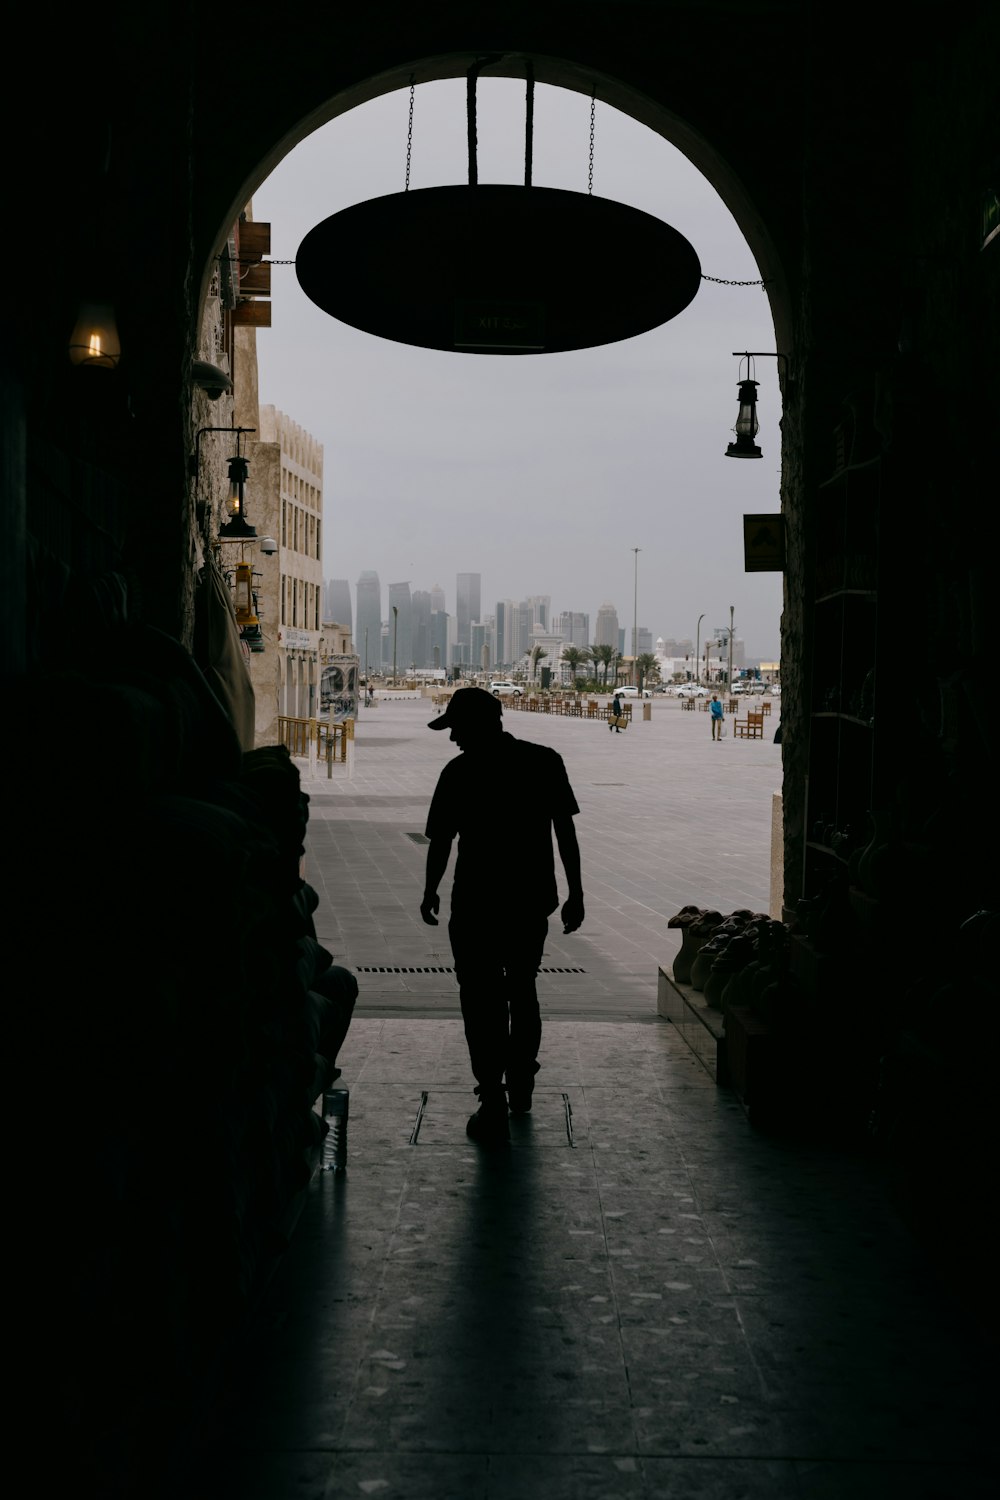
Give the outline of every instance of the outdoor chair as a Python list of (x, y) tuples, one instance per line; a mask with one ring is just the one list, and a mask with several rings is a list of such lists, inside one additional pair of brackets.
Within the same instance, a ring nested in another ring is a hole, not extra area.
[(759, 711), (748, 711), (746, 719), (742, 720), (736, 719), (733, 726), (734, 738), (763, 739), (763, 713)]

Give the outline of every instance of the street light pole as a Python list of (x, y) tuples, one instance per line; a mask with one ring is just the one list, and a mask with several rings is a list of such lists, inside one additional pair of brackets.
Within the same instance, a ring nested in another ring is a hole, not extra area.
[(637, 629), (637, 575), (639, 547), (632, 548), (634, 555), (634, 603), (633, 626), (633, 685), (638, 686), (638, 668), (637, 664), (638, 654)]
[(396, 686), (396, 661), (397, 639), (398, 607), (393, 605), (392, 609), (393, 619), (393, 656), (392, 679), (394, 690)]
[(703, 612), (698, 618), (696, 633), (696, 650), (695, 654), (696, 670), (696, 685), (700, 685), (700, 625), (705, 616)]
[(728, 670), (728, 685), (729, 693), (732, 694), (733, 680), (733, 654), (734, 614), (734, 606), (730, 605), (730, 611), (731, 619), (729, 633)]

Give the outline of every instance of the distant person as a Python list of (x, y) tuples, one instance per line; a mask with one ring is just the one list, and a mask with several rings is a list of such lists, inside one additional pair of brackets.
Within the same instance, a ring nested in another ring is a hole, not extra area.
[(721, 740), (724, 720), (724, 710), (723, 705), (716, 694), (712, 694), (710, 705), (711, 735), (713, 740)]
[[(444, 713), (429, 723), (431, 730), (446, 730), (462, 752), (444, 766), (433, 795), (425, 829), (429, 843), (421, 915), (426, 924), (438, 925), (439, 890), (456, 836), (458, 845), (448, 926), (471, 1065), (480, 1105), (466, 1126), (469, 1136), (488, 1146), (509, 1141), (508, 1115), (530, 1112), (541, 1038), (541, 1020), (535, 982), (548, 932), (548, 918), (559, 906), (553, 844), (554, 833), (569, 890), (560, 914), (565, 934), (576, 931), (585, 919), (579, 851), (573, 819), (579, 810), (561, 756), (550, 748), (516, 738), (502, 729), (502, 703), (484, 688), (464, 687), (454, 693)], [(517, 811), (513, 819), (497, 812), (504, 806)]]
[(611, 709), (611, 718), (609, 722), (609, 729), (615, 732), (621, 733), (621, 722), (623, 714), (623, 701), (619, 693), (615, 691)]

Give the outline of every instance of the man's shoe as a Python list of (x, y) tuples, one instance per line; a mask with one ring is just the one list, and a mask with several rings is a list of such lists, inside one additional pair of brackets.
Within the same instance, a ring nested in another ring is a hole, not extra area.
[(508, 1107), (512, 1115), (527, 1115), (531, 1110), (535, 1077), (539, 1070), (539, 1064), (536, 1062), (507, 1073), (505, 1080)]
[(507, 1081), (507, 1102), (510, 1113), (516, 1116), (522, 1116), (531, 1113), (534, 1076), (525, 1081), (516, 1077), (513, 1082)]
[(481, 1104), (477, 1112), (468, 1119), (466, 1130), (468, 1136), (481, 1144), (489, 1146), (506, 1144), (510, 1140), (506, 1102), (501, 1094), (500, 1100)]

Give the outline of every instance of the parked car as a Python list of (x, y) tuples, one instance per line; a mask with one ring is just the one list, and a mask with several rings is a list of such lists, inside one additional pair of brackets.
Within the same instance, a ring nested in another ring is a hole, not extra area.
[(490, 683), (489, 690), (496, 696), (508, 695), (515, 696), (522, 696), (523, 692), (522, 688), (511, 681), (505, 680), (495, 680)]
[[(639, 688), (630, 685), (619, 688), (615, 690), (621, 698), (634, 699), (640, 697)], [(641, 695), (644, 698), (652, 698), (652, 688), (644, 688)]]

